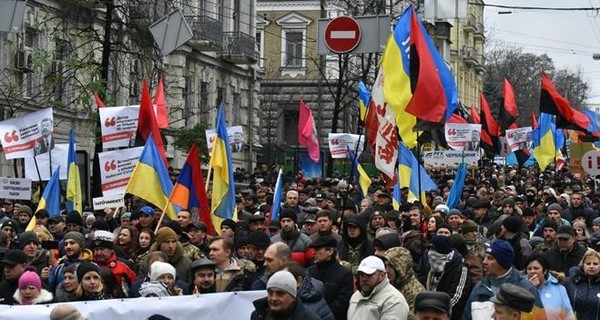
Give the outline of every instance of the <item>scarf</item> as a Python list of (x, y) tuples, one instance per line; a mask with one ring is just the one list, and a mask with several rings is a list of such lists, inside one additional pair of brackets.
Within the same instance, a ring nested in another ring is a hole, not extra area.
[(444, 254), (429, 250), (428, 255), (430, 266), (430, 272), (427, 281), (427, 290), (435, 291), (440, 280), (443, 274), (444, 269), (447, 262), (453, 259), (454, 251), (447, 254)]

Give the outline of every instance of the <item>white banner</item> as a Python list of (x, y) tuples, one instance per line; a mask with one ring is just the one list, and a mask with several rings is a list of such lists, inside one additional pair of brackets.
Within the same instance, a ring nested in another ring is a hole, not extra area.
[(14, 178), (10, 178), (2, 177), (0, 180), (0, 198), (5, 199), (10, 199), (31, 200), (32, 187), (30, 179)]
[(359, 157), (363, 150), (364, 142), (364, 135), (360, 135), (347, 133), (328, 133), (328, 140), (331, 157), (335, 159), (347, 158), (347, 150), (348, 148), (357, 155), (355, 157)]
[(476, 165), (479, 158), (479, 151), (457, 151), (453, 150), (441, 151), (427, 151), (423, 153), (423, 160), (426, 166), (438, 167), (442, 166), (449, 167), (457, 167), (464, 161), (467, 166)]
[(101, 210), (107, 208), (114, 208), (123, 207), (125, 206), (124, 199), (124, 194), (117, 194), (115, 195), (93, 198), (93, 209), (96, 210)]
[[(50, 180), (52, 174), (57, 167), (60, 166), (59, 179), (62, 180), (67, 180), (68, 165), (67, 167), (68, 159), (68, 150), (69, 144), (56, 144), (51, 153), (46, 153), (35, 156), (36, 161), (31, 157), (25, 158), (25, 177), (35, 181), (41, 180), (46, 181)], [(50, 157), (52, 165), (50, 167)], [(37, 161), (37, 170), (36, 167), (36, 163)], [(39, 177), (38, 174), (38, 169), (39, 171)]]
[(452, 149), (462, 151), (462, 150), (469, 151), (478, 151), (479, 147), (481, 132), (481, 124), (449, 123), (445, 123), (445, 137), (448, 144)]
[(531, 147), (532, 139), (532, 127), (531, 126), (527, 127), (523, 127), (514, 129), (507, 129), (506, 134), (507, 142), (511, 150), (512, 151), (525, 150)]
[[(266, 291), (242, 291), (234, 292), (164, 297), (133, 298), (78, 302), (72, 302), (68, 304), (74, 305), (86, 320), (120, 320), (147, 319), (155, 315), (160, 315), (172, 320), (203, 319), (219, 320), (248, 319), (255, 308), (252, 301), (266, 297)], [(21, 320), (47, 320), (53, 308), (60, 304), (39, 304), (41, 305), (13, 306), (0, 305), (0, 319)]]
[(103, 108), (99, 108), (99, 111), (101, 126), (103, 149), (123, 147), (129, 147), (134, 145), (135, 141), (138, 124), (139, 105), (132, 105), (130, 106), (126, 106)]
[(103, 152), (98, 154), (99, 160), (102, 191), (104, 196), (110, 195), (123, 194), (125, 191), (126, 186), (144, 147), (137, 147), (122, 150)]
[(375, 141), (374, 160), (375, 166), (383, 173), (391, 179), (395, 176), (395, 171), (397, 166), (398, 150), (399, 143), (398, 138), (395, 118), (390, 107), (388, 106), (384, 99), (383, 89), (385, 77), (381, 68), (372, 89), (372, 105), (368, 108), (376, 108), (379, 126), (377, 132)]
[[(244, 142), (243, 131), (242, 126), (234, 126), (232, 127), (227, 127), (227, 132), (232, 154), (233, 153), (241, 152), (245, 149), (246, 143)], [(216, 133), (215, 129), (207, 129), (206, 132), (207, 145), (209, 154), (211, 154), (214, 143), (216, 137)]]
[(52, 108), (48, 108), (0, 122), (0, 132), (1, 142), (5, 156), (7, 160), (21, 158), (32, 157), (33, 155), (42, 154), (55, 147), (55, 142), (52, 135), (53, 131), (53, 112)]

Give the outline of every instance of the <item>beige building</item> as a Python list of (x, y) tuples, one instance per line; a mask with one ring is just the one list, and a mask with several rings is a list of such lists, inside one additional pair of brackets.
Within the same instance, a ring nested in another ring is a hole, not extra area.
[[(222, 102), (226, 110), (228, 126), (243, 126), (245, 148), (233, 155), (233, 165), (251, 170), (255, 162), (257, 151), (260, 147), (259, 86), (258, 57), (256, 34), (256, 0), (197, 0), (177, 2), (176, 6), (170, 1), (132, 0), (109, 2), (114, 4), (112, 30), (113, 50), (109, 57), (105, 97), (106, 106), (121, 106), (139, 103), (141, 79), (148, 79), (153, 90), (161, 73), (165, 79), (165, 90), (169, 112), (170, 127), (164, 133), (167, 142), (167, 153), (170, 167), (181, 168), (188, 150), (175, 150), (172, 144), (179, 128), (192, 128), (198, 123), (214, 129), (217, 107)], [(104, 2), (73, 0), (28, 1), (22, 29), (19, 33), (0, 34), (0, 120), (37, 110), (42, 107), (53, 106), (56, 142), (67, 142), (70, 128), (76, 128), (78, 148), (89, 157), (88, 172), (92, 173), (91, 160), (94, 156), (96, 107), (91, 93), (103, 87), (99, 71), (102, 61), (104, 26), (108, 8)], [(166, 57), (161, 56), (149, 31), (150, 24), (175, 9), (179, 9), (184, 15), (193, 32), (193, 39)], [(7, 161), (0, 151), (0, 176), (22, 176), (21, 161)]]

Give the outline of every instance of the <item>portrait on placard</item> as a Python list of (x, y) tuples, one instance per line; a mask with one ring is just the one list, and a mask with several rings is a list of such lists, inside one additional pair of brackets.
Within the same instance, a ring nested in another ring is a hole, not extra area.
[(42, 137), (37, 139), (35, 143), (34, 150), (34, 154), (38, 155), (46, 153), (50, 150), (54, 149), (55, 143), (53, 135), (53, 122), (52, 118), (45, 118), (40, 121), (38, 126), (41, 133)]

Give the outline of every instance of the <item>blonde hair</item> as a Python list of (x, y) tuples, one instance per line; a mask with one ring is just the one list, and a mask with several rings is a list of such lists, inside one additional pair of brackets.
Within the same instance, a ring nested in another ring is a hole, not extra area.
[(600, 253), (592, 249), (588, 249), (583, 256), (579, 263), (579, 267), (583, 270), (583, 268), (585, 261), (589, 258), (595, 258), (599, 260), (600, 262)]
[(573, 227), (574, 229), (581, 228), (584, 232), (586, 239), (589, 239), (590, 237), (590, 233), (588, 228), (585, 222), (581, 221), (578, 221), (573, 223)]
[[(84, 295), (84, 290), (82, 285), (83, 279), (82, 277), (81, 281), (79, 281), (78, 285), (74, 292), (75, 297), (79, 298), (77, 299), (82, 299)], [(100, 292), (104, 291), (104, 283), (102, 282), (102, 278), (99, 272), (97, 271), (87, 271), (86, 274), (90, 272), (95, 272), (97, 273), (99, 278), (100, 278), (100, 287), (98, 292)], [(84, 275), (85, 278), (85, 273)]]
[(33, 229), (34, 232), (38, 237), (40, 241), (54, 241), (54, 237), (53, 236), (45, 226), (41, 225), (36, 225)]

